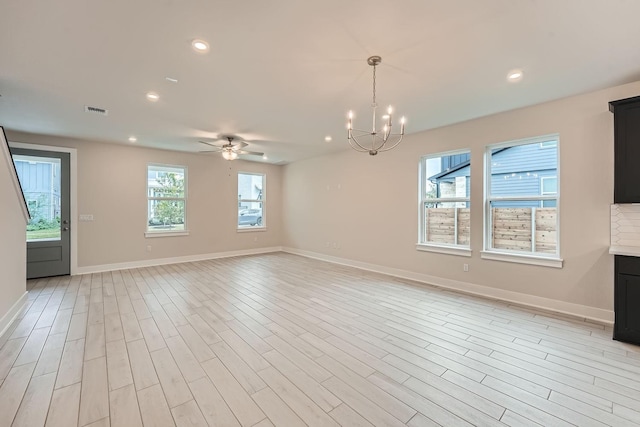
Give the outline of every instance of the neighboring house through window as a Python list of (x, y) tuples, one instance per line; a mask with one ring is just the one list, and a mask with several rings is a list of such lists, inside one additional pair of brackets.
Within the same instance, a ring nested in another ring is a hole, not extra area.
[(266, 176), (263, 174), (239, 172), (238, 175), (238, 220), (237, 225), (238, 229), (266, 228), (265, 211), (266, 197), (265, 186)]
[(487, 146), (486, 157), (485, 219), (485, 240), (484, 249), (489, 252), (555, 258), (559, 258), (558, 171), (558, 137), (556, 136), (536, 138)]
[(447, 248), (468, 251), (470, 243), (470, 151), (459, 151), (424, 156), (420, 163), (420, 217), (418, 249), (427, 250), (447, 251)]
[(27, 241), (48, 240), (59, 240), (61, 235), (60, 219), (61, 213), (61, 161), (57, 158), (50, 158), (21, 155), (13, 155), (13, 159), (31, 219), (27, 225)]
[(180, 166), (156, 165), (148, 165), (147, 180), (148, 213), (147, 232), (160, 234), (185, 231), (187, 188), (186, 182), (187, 174), (186, 167)]

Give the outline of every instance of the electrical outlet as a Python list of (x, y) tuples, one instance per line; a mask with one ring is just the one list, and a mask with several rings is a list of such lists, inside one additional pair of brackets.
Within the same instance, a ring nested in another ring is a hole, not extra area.
[(79, 220), (82, 221), (92, 221), (94, 220), (94, 216), (91, 214), (80, 214), (79, 216)]
[(146, 251), (149, 252), (153, 251), (152, 250), (152, 246), (151, 245), (147, 245), (146, 247)]
[(469, 270), (469, 264), (465, 264), (467, 263), (463, 264), (463, 270), (464, 272), (468, 272)]

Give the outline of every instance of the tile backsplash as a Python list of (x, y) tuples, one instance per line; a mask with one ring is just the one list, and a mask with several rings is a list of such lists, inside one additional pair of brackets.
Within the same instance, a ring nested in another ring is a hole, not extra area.
[(640, 205), (632, 204), (611, 204), (611, 246), (626, 247), (636, 247), (640, 248)]

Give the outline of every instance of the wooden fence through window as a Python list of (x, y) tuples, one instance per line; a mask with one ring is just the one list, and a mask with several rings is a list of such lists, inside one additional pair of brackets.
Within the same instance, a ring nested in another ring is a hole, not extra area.
[[(527, 252), (556, 253), (557, 241), (556, 217), (557, 213), (557, 208), (499, 208), (492, 208), (492, 248)], [(434, 243), (469, 245), (470, 237), (470, 208), (426, 208), (426, 241)]]

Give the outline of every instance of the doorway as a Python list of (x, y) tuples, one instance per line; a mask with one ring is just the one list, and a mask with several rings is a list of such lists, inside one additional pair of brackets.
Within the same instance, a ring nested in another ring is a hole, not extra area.
[(26, 230), (27, 250), (27, 279), (70, 274), (70, 221), (70, 153), (20, 148), (10, 148), (31, 218)]

